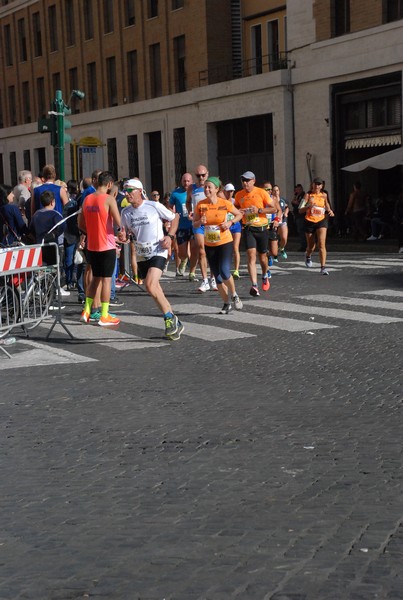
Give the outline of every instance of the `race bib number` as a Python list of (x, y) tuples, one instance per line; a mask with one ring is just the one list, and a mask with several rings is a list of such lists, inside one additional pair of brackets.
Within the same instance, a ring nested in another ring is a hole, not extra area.
[(204, 235), (206, 242), (213, 243), (218, 243), (221, 239), (221, 232), (218, 226), (205, 226), (204, 231)]
[(311, 215), (314, 216), (318, 216), (316, 217), (323, 216), (325, 213), (325, 208), (315, 206), (314, 204), (311, 208)]
[(246, 214), (246, 222), (251, 225), (254, 223), (260, 223), (259, 218), (257, 214), (252, 212)]
[(183, 204), (182, 205), (182, 215), (183, 217), (187, 217), (188, 215), (188, 211), (186, 205), (186, 203), (185, 203)]
[(138, 260), (147, 260), (151, 258), (153, 254), (153, 247), (151, 243), (149, 242), (140, 242), (136, 241), (135, 244)]

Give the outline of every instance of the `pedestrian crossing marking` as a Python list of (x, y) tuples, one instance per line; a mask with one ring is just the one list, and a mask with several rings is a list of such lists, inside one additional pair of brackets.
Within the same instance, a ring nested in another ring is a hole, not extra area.
[(383, 290), (361, 291), (356, 293), (368, 295), (383, 296), (390, 297), (403, 298), (403, 290), (397, 290), (383, 289)]
[(252, 325), (255, 327), (267, 327), (292, 332), (300, 332), (313, 329), (325, 329), (338, 328), (334, 325), (315, 323), (305, 321), (256, 313), (240, 311), (233, 312), (228, 315), (222, 315), (218, 314), (218, 308), (199, 304), (180, 304), (175, 307), (182, 314), (203, 315), (207, 314), (209, 318), (220, 320), (224, 322), (230, 321), (245, 324)]
[(334, 295), (308, 295), (306, 296), (300, 296), (302, 299), (317, 302), (323, 302), (340, 304), (352, 306), (360, 306), (369, 307), (373, 309), (396, 310), (403, 311), (403, 302), (395, 302), (354, 298)]
[[(182, 335), (185, 335), (206, 341), (210, 341), (214, 342), (240, 338), (256, 337), (256, 335), (244, 332), (231, 330), (210, 325), (193, 323), (184, 321), (185, 330)], [(124, 315), (124, 322), (145, 327), (158, 328), (163, 336), (164, 333), (162, 317), (144, 316), (137, 315), (134, 313), (129, 315)], [(182, 321), (181, 315), (184, 313), (190, 314), (190, 310), (183, 310), (183, 307), (194, 307), (193, 303), (188, 305), (183, 305), (175, 306), (175, 313), (179, 315)], [(209, 312), (205, 309), (211, 309), (212, 307), (197, 305), (202, 307), (204, 313)]]
[(36, 342), (24, 338), (19, 340), (17, 337), (16, 345), (21, 343), (25, 346), (29, 346), (29, 349), (13, 353), (13, 346), (8, 346), (7, 349), (12, 355), (11, 359), (5, 356), (0, 358), (0, 370), (5, 370), (19, 368), (29, 368), (33, 367), (55, 365), (93, 362), (97, 362), (97, 359), (91, 358), (58, 348), (59, 347), (52, 347), (50, 356), (50, 349), (49, 345)]
[(331, 308), (318, 306), (318, 304), (312, 305), (304, 305), (287, 302), (283, 302), (268, 300), (254, 300), (247, 303), (256, 306), (261, 306), (269, 310), (303, 314), (307, 317), (314, 318), (317, 316), (333, 318), (379, 324), (398, 322), (403, 321), (403, 319), (398, 318), (372, 314), (363, 312), (348, 310)]

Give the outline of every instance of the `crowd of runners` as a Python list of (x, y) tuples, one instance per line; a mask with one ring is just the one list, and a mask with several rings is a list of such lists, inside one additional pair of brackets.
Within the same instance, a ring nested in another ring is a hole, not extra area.
[[(18, 227), (32, 235), (37, 243), (48, 241), (47, 232), (52, 228), (54, 240), (58, 240), (64, 272), (65, 289), (59, 292), (67, 294), (76, 287), (79, 299), (84, 304), (80, 320), (84, 323), (95, 322), (104, 327), (115, 326), (121, 321), (109, 308), (122, 305), (115, 296), (117, 288), (127, 285), (127, 278), (143, 285), (163, 315), (166, 339), (178, 340), (185, 327), (174, 313), (159, 280), (171, 261), (175, 261), (176, 277), (186, 277), (197, 284), (199, 293), (217, 289), (223, 303), (220, 313), (225, 315), (244, 307), (236, 289), (236, 282), (239, 278), (241, 238), (245, 249), (251, 296), (256, 297), (270, 289), (271, 267), (278, 257), (287, 258), (288, 213), (293, 210), (299, 232), (305, 235), (305, 267), (312, 268), (311, 256), (317, 243), (319, 251), (320, 273), (326, 276), (326, 236), (328, 219), (333, 213), (322, 179), (315, 178), (307, 194), (297, 184), (292, 204), (282, 197), (279, 186), (266, 181), (259, 188), (253, 171), (245, 171), (241, 176), (238, 192), (232, 182), (223, 184), (219, 177), (210, 175), (206, 165), (198, 165), (193, 174), (184, 172), (178, 187), (161, 201), (157, 190), (148, 196), (140, 180), (134, 177), (117, 184), (109, 172), (97, 170), (79, 186), (76, 182), (55, 182), (55, 170), (51, 164), (44, 168), (45, 179), (36, 186), (29, 200), (25, 199), (25, 225), (18, 219)], [(12, 231), (17, 235), (7, 221), (16, 212), (15, 208), (1, 213)], [(122, 258), (129, 257), (129, 274), (124, 277), (127, 266)], [(11, 193), (3, 205), (15, 204)], [(258, 277), (257, 260), (262, 274)], [(202, 276), (198, 281), (197, 266)]]

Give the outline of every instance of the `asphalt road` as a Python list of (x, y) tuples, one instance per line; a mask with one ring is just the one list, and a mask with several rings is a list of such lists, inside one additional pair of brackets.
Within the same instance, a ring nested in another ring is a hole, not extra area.
[(81, 307), (70, 296), (63, 311), (63, 322), (75, 337), (72, 341), (58, 324), (48, 342), (44, 339), (49, 325), (39, 328), (28, 340), (17, 334), (17, 343), (8, 347), (12, 360), (0, 352), (1, 420), (0, 600), (73, 600), (85, 598), (116, 600), (362, 600), (403, 598), (402, 340), (403, 334), (403, 258), (397, 255), (331, 254), (328, 261), (330, 277), (320, 276), (316, 260), (314, 270), (305, 269), (301, 254), (295, 253), (272, 270), (271, 290), (252, 300), (246, 274), (236, 285), (245, 304), (244, 311), (227, 316), (217, 314), (222, 305), (216, 293), (198, 294), (196, 285), (168, 275), (163, 285), (186, 328), (179, 343), (163, 339), (163, 322), (151, 300), (133, 285), (119, 293), (126, 305), (116, 311), (123, 321), (116, 331), (77, 323)]

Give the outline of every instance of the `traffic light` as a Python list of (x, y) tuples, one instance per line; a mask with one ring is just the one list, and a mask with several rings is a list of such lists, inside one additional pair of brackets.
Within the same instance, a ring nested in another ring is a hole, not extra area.
[(51, 116), (38, 119), (38, 132), (43, 133), (51, 133), (51, 146), (57, 146), (57, 124), (56, 115), (50, 114)]

